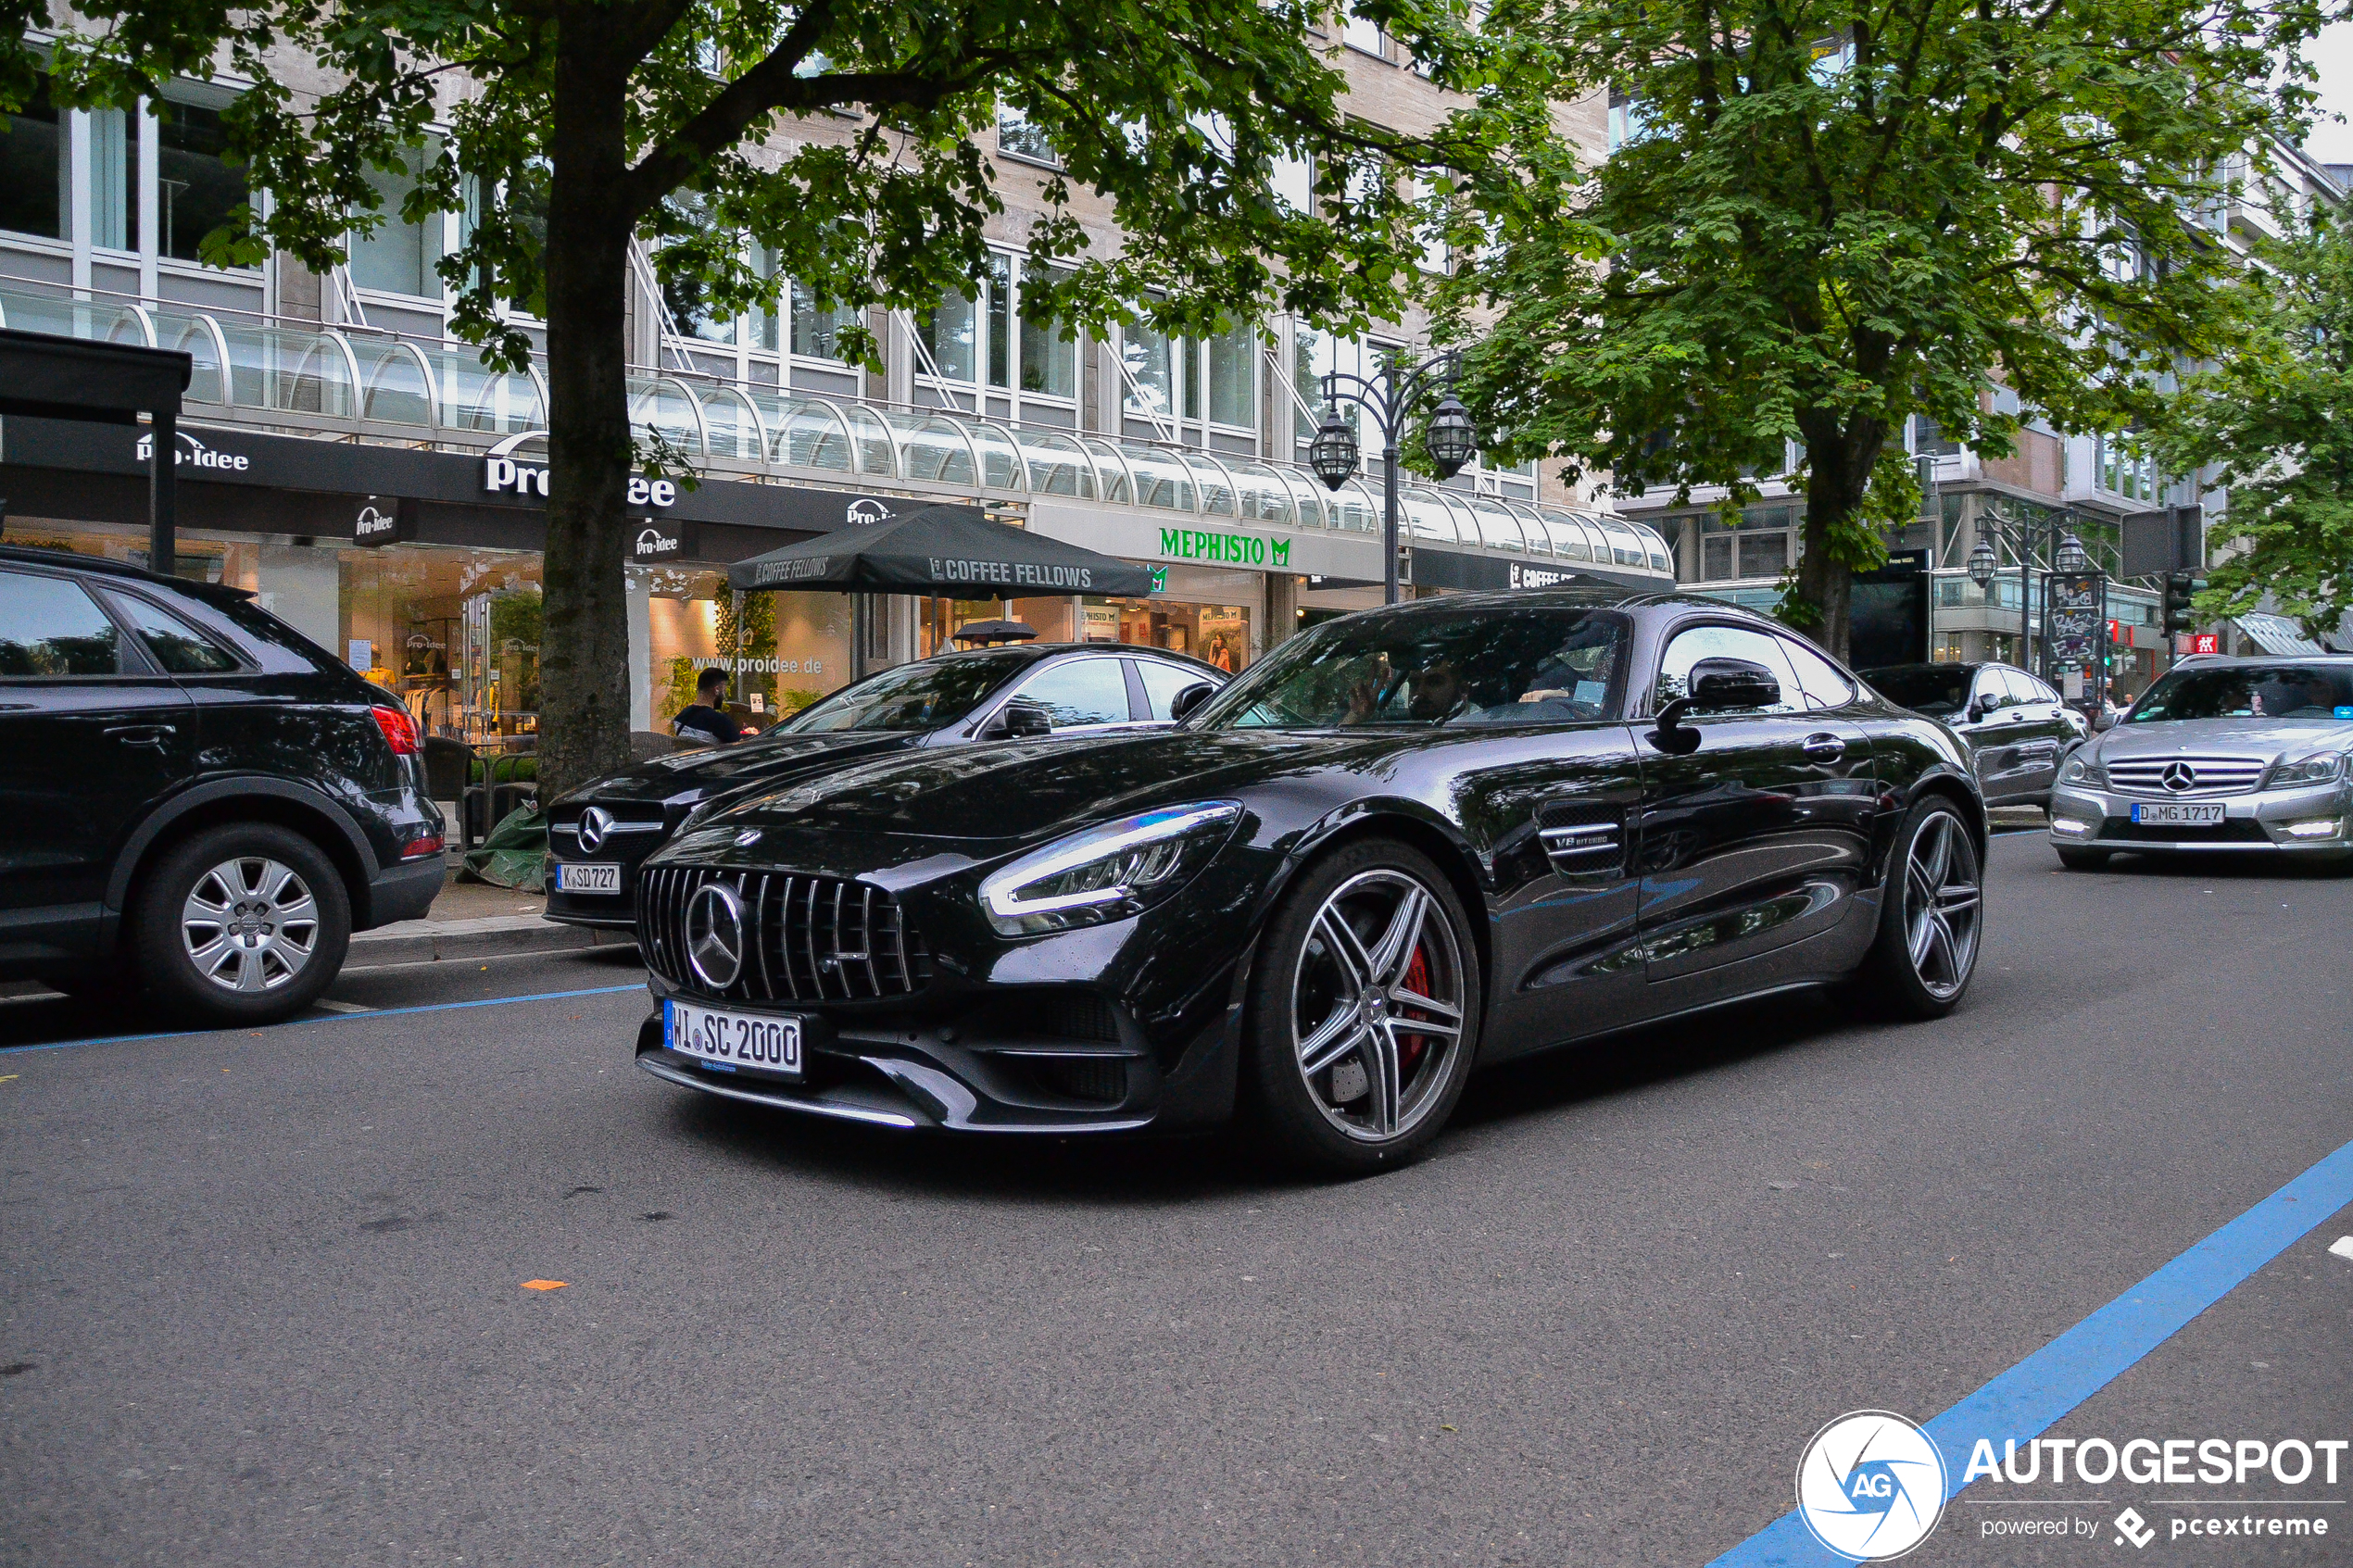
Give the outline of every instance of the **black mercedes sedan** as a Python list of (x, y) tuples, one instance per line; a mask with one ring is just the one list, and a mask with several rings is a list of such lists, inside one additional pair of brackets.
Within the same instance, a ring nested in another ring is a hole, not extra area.
[(2001, 663), (1931, 662), (1866, 669), (1857, 672), (1869, 686), (1896, 704), (1949, 724), (1970, 748), (1981, 788), (1989, 806), (2032, 805), (2048, 808), (2057, 774), (2070, 754), (2090, 736), (2090, 724), (2048, 684), (2022, 669)]
[(547, 918), (566, 923), (624, 929), (635, 923), (635, 884), (639, 866), (696, 806), (730, 792), (792, 782), (873, 757), (979, 741), (1163, 726), (1232, 678), (1209, 664), (1179, 654), (1117, 645), (1034, 645), (949, 653), (887, 670), (835, 693), (756, 737), (728, 747), (704, 748), (657, 758), (592, 782), (550, 804)]
[(1473, 1067), (1767, 993), (1859, 977), (1900, 1014), (1938, 1017), (1963, 997), (1980, 947), (1985, 813), (1967, 753), (1946, 728), (1888, 704), (1796, 635), (1720, 601), (1583, 588), (1428, 599), (1321, 623), (1282, 645), (1171, 730), (894, 756), (698, 809), (642, 872), (637, 929), (657, 1005), (635, 1047), (640, 1067), (674, 1084), (747, 1102), (898, 1127), (1052, 1134), (1197, 1126), (1242, 1111), (1281, 1154), (1309, 1168), (1357, 1173), (1406, 1158), (1443, 1126)]

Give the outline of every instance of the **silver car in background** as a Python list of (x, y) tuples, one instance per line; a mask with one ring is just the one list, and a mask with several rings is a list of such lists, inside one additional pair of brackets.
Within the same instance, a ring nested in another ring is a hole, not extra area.
[(2188, 659), (2150, 687), (2116, 724), (2074, 753), (2063, 767), (2050, 803), (2050, 836), (2059, 858), (2070, 869), (2095, 868), (2118, 851), (2267, 853), (2339, 861), (2353, 860), (2353, 657)]

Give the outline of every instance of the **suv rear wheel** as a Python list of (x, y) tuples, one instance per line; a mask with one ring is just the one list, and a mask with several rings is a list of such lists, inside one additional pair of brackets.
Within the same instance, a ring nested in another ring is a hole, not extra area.
[(226, 1025), (281, 1020), (307, 1007), (330, 985), (344, 961), (352, 927), (348, 897), (339, 872), (312, 842), (288, 829), (265, 823), (237, 823), (206, 830), (170, 849), (153, 871), (137, 902), (131, 947), (139, 981), (164, 1004)]

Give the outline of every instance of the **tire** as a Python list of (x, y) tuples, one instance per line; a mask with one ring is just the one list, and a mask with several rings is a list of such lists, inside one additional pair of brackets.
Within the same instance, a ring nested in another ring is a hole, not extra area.
[(1898, 829), (1882, 893), (1880, 930), (1858, 975), (1869, 991), (1898, 1016), (1921, 1020), (1943, 1017), (1957, 1007), (1971, 978), (1981, 946), (1983, 904), (1982, 859), (1958, 810), (1942, 797), (1930, 796), (1916, 803)]
[(2108, 865), (2112, 852), (2108, 850), (2054, 844), (2053, 847), (2062, 867), (2073, 871), (2095, 871), (2103, 869)]
[(313, 842), (282, 826), (237, 822), (203, 831), (170, 850), (155, 867), (136, 901), (130, 947), (139, 982), (171, 1011), (227, 1026), (275, 1022), (308, 1008), (332, 984), (346, 956), (352, 925), (348, 896), (339, 872)]
[(1365, 839), (1344, 846), (1304, 872), (1262, 933), (1249, 988), (1243, 1067), (1247, 1100), (1274, 1151), (1298, 1168), (1332, 1175), (1362, 1174), (1403, 1164), (1438, 1135), (1455, 1108), (1477, 1050), (1481, 989), (1477, 951), (1458, 897), (1428, 857), (1392, 839)]

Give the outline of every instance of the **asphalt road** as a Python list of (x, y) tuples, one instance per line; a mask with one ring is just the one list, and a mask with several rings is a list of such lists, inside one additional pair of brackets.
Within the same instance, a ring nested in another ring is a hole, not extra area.
[[(1995, 842), (1985, 960), (1965, 1010), (1940, 1024), (1888, 1027), (1813, 998), (1749, 1007), (1483, 1077), (1424, 1163), (1355, 1184), (1309, 1184), (1273, 1173), (1236, 1143), (950, 1143), (824, 1125), (698, 1099), (629, 1065), (646, 999), (625, 958), (521, 959), (348, 974), (333, 996), (354, 1011), (264, 1030), (37, 1047), (107, 1027), (62, 1001), (1, 1005), (0, 1152), (0, 1563), (1649, 1564), (1709, 1562), (1787, 1512), (1800, 1449), (1842, 1411), (1942, 1412), (2352, 1139), (2353, 878), (2133, 867), (2070, 875), (2026, 834)], [(2051, 1429), (2072, 1437), (2353, 1437), (2353, 1261), (2325, 1249), (2353, 1226), (2347, 1211), (2324, 1222)], [(1970, 1487), (1909, 1563), (2353, 1562), (2350, 1457), (2338, 1487)], [(2108, 1516), (2187, 1498), (2330, 1518), (2327, 1541), (2112, 1540)], [(1987, 1519), (2070, 1512), (2100, 1524), (2095, 1539), (1988, 1535)]]

